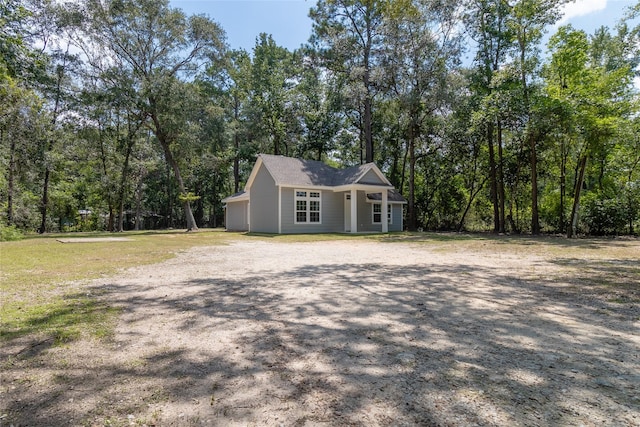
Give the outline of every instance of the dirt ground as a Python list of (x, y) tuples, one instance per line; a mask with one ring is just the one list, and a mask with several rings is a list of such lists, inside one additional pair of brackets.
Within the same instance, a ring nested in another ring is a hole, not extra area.
[[(58, 347), (29, 336), (1, 348), (0, 426), (130, 425), (199, 426), (640, 426), (640, 241), (607, 241), (584, 248), (576, 258), (573, 247), (560, 238), (549, 254), (528, 243), (503, 245), (494, 242), (465, 246), (360, 240), (290, 243), (246, 238), (224, 246), (191, 249), (162, 264), (135, 268), (115, 277), (77, 285), (78, 289), (122, 309), (113, 337), (108, 340), (82, 340)], [(631, 257), (610, 256), (602, 247), (621, 245)]]

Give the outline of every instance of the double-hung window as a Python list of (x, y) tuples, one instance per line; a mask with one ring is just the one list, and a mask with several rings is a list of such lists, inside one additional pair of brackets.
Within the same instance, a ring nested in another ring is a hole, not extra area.
[[(382, 203), (372, 203), (372, 222), (375, 224), (380, 224), (382, 220)], [(392, 224), (392, 208), (391, 204), (387, 204), (387, 218), (388, 224)]]
[(308, 223), (317, 224), (321, 223), (321, 192), (317, 191), (301, 190), (295, 190), (295, 224), (306, 224)]

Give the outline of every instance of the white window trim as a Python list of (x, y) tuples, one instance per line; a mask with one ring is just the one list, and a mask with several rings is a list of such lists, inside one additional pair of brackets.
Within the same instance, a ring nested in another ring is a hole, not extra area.
[[(293, 198), (293, 206), (294, 224), (301, 225), (322, 225), (322, 191), (317, 189), (294, 189)], [(299, 212), (297, 208), (297, 201), (302, 200), (306, 201), (306, 221), (302, 222), (298, 221), (297, 213)], [(310, 222), (310, 213), (312, 212), (310, 209), (311, 201), (319, 201), (319, 221), (315, 222)], [(319, 194), (319, 198), (312, 198), (310, 195), (311, 192)], [(296, 194), (299, 192), (305, 192), (307, 197), (301, 197)]]
[[(375, 221), (375, 206), (380, 206), (380, 210), (381, 209), (382, 203), (378, 202), (371, 202), (372, 222), (372, 224), (382, 224), (382, 221)], [(387, 220), (389, 225), (393, 225), (393, 213), (392, 204), (388, 203), (387, 206)]]

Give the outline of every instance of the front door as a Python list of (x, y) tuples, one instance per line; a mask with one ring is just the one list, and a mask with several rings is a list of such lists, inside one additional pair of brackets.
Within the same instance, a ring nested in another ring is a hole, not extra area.
[(351, 232), (351, 194), (345, 194), (344, 213), (344, 226), (345, 232)]

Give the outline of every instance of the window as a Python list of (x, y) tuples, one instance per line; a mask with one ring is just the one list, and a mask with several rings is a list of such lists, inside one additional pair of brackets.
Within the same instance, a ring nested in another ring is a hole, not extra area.
[(317, 224), (321, 223), (321, 192), (315, 191), (295, 190), (295, 223), (298, 224), (312, 223)]
[[(382, 216), (382, 203), (372, 203), (372, 222), (375, 224), (380, 224)], [(388, 224), (392, 224), (392, 208), (391, 204), (387, 204), (387, 218)]]

